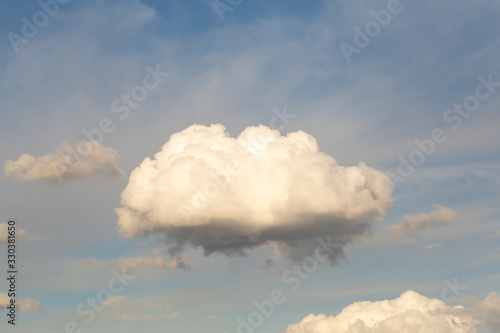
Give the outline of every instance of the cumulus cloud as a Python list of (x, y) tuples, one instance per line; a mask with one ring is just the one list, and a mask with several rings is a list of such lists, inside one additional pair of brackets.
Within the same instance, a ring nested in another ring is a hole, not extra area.
[(397, 299), (372, 302), (367, 301), (354, 303), (345, 308), (336, 316), (317, 315), (311, 314), (306, 317), (300, 322), (289, 326), (286, 332), (291, 333), (399, 333), (403, 332), (408, 333), (476, 333), (481, 326), (486, 326), (493, 332), (500, 332), (500, 301), (498, 293), (492, 292), (483, 301), (479, 302), (472, 308), (465, 308), (461, 306), (450, 306), (441, 300), (428, 298), (412, 291), (407, 291)]
[[(0, 243), (4, 243), (8, 241), (8, 224), (6, 223), (0, 223)], [(16, 238), (20, 238), (25, 236), (26, 234), (25, 230), (23, 229), (17, 229), (16, 227)]]
[(153, 232), (162, 232), (171, 246), (169, 250), (172, 255), (180, 253), (186, 245), (203, 247), (206, 256), (216, 252), (232, 255), (243, 255), (245, 250), (273, 241), (283, 244), (291, 250), (287, 253), (294, 259), (300, 259), (311, 254), (315, 246), (315, 238), (329, 233), (337, 244), (345, 245), (368, 229), (370, 221), (380, 219), (388, 213), (392, 202), (392, 185), (388, 176), (360, 162), (357, 166), (344, 167), (337, 164), (335, 159), (321, 152), (314, 137), (302, 131), (293, 132), (283, 136), (277, 131), (264, 126), (248, 127), (236, 138), (230, 137), (221, 124), (209, 126), (193, 125), (178, 133), (174, 133), (154, 158), (146, 158), (131, 174), (128, 185), (122, 193), (121, 207), (116, 209), (120, 233), (126, 238), (146, 235)]
[(458, 215), (455, 210), (439, 205), (433, 205), (434, 211), (427, 213), (423, 212), (416, 215), (408, 215), (403, 216), (401, 224), (396, 225), (392, 225), (388, 227), (389, 232), (394, 236), (399, 237), (408, 237), (420, 235), (425, 230), (431, 228), (435, 228), (446, 225), (449, 223), (458, 219)]
[(165, 314), (159, 315), (138, 315), (122, 314), (118, 315), (118, 319), (125, 322), (136, 321), (155, 321), (169, 319), (180, 319), (180, 315), (179, 315), (175, 312), (170, 315)]
[(98, 141), (87, 141), (84, 145), (80, 144), (76, 145), (71, 143), (63, 142), (55, 152), (36, 158), (28, 154), (23, 154), (15, 161), (7, 160), (4, 166), (5, 177), (21, 181), (31, 181), (46, 180), (51, 182), (64, 181), (101, 176), (110, 177), (120, 177), (124, 176), (123, 172), (117, 166), (118, 153), (113, 148), (105, 147)]
[[(39, 301), (35, 300), (29, 296), (22, 299), (16, 300), (16, 305), (18, 308), (20, 312), (30, 312), (39, 311), (43, 310), (43, 309)], [(10, 302), (10, 297), (5, 293), (0, 293), (0, 309), (5, 309), (9, 306)]]
[(188, 270), (190, 267), (184, 263), (185, 259), (182, 257), (176, 256), (172, 262), (168, 262), (164, 260), (164, 258), (160, 256), (154, 257), (136, 257), (120, 258), (118, 261), (118, 267), (125, 271), (129, 271), (137, 269), (140, 266), (147, 266), (161, 268), (174, 268)]

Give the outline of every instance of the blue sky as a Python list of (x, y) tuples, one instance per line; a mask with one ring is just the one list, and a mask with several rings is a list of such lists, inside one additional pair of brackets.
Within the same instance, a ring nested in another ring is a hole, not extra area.
[[(38, 157), (52, 153), (64, 142), (76, 143), (90, 139), (84, 133), (98, 129), (103, 118), (111, 119), (113, 130), (102, 135), (102, 146), (112, 148), (118, 156), (112, 163), (98, 164), (94, 172), (75, 176), (76, 180), (55, 181), (42, 177), (20, 180), (6, 174), (0, 181), (1, 224), (14, 217), (25, 234), (19, 240), (19, 298), (31, 297), (40, 305), (19, 313), (15, 332), (64, 332), (66, 323), (74, 321), (83, 332), (135, 332), (147, 328), (147, 332), (237, 332), (238, 317), (246, 318), (255, 309), (253, 302), (268, 299), (272, 289), (286, 290), (286, 298), (255, 332), (284, 332), (310, 314), (335, 315), (354, 302), (395, 299), (408, 290), (445, 302), (447, 306), (471, 306), (499, 289), (500, 195), (499, 124), (500, 87), (484, 86), (484, 81), (500, 82), (500, 43), (499, 2), (491, 0), (469, 1), (402, 1), (385, 26), (379, 25), (366, 46), (356, 45), (357, 28), (366, 34), (366, 27), (375, 21), (372, 11), (388, 10), (391, 1), (232, 1), (220, 0), (229, 9), (219, 16), (211, 0), (165, 1), (72, 1), (62, 5), (30, 38), (23, 35), (24, 17), (32, 24), (43, 7), (36, 1), (5, 1), (0, 4), (0, 96), (0, 161), (16, 161), (23, 153)], [(223, 124), (230, 137), (237, 137), (246, 127), (261, 125), (272, 127), (272, 119), (283, 110), (294, 116), (280, 128), (281, 135), (302, 130), (316, 139), (320, 151), (334, 158), (340, 166), (356, 166), (361, 161), (383, 174), (400, 175), (391, 192), (390, 210), (356, 222), (368, 222), (369, 228), (342, 243), (346, 258), (334, 267), (323, 261), (295, 292), (281, 278), (293, 262), (272, 239), (240, 256), (222, 252), (203, 256), (203, 245), (188, 243), (182, 255), (190, 270), (171, 268), (163, 231), (125, 238), (115, 209), (124, 205), (120, 200), (133, 171), (147, 158), (152, 158), (173, 135), (193, 125)], [(89, 323), (76, 312), (77, 306), (106, 288), (127, 257), (140, 262), (127, 272), (135, 278)], [(123, 120), (113, 109), (114, 100), (123, 107), (122, 94), (131, 94), (153, 70), (166, 73)], [(422, 150), (414, 141), (429, 142), (435, 129), (441, 129), (443, 140), (416, 165), (411, 176), (401, 175), (401, 159), (408, 161)], [(455, 278), (465, 287), (453, 301), (443, 300), (442, 293)], [(448, 109), (474, 99), (479, 103), (465, 116)], [(348, 61), (340, 46), (347, 44), (358, 49)], [(121, 170), (124, 177), (108, 177), (102, 170), (109, 167)], [(419, 230), (413, 234), (402, 228), (395, 234), (389, 226), (410, 226)], [(8, 39), (13, 33), (27, 41), (16, 46)], [(273, 260), (270, 268), (262, 268), (267, 259)], [(478, 86), (485, 99), (476, 98)], [(5, 281), (0, 283), (0, 295), (6, 288)], [(478, 332), (487, 332), (485, 325), (477, 327)], [(0, 327), (8, 326), (4, 317)]]

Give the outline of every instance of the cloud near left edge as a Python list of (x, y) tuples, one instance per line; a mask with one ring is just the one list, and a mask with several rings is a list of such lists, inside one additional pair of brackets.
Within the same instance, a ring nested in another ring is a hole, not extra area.
[(100, 177), (114, 178), (124, 176), (124, 174), (117, 165), (119, 155), (116, 150), (110, 147), (104, 147), (99, 141), (90, 141), (82, 142), (77, 145), (65, 141), (53, 152), (36, 158), (29, 154), (23, 154), (15, 161), (9, 160), (5, 162), (4, 169), (4, 177), (17, 180), (23, 182), (46, 181), (53, 183), (65, 183), (73, 180)]

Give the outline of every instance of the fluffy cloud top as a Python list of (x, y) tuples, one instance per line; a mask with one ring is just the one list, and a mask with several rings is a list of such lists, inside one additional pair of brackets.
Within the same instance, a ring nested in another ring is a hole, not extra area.
[(22, 181), (30, 181), (47, 180), (52, 182), (61, 181), (66, 181), (99, 176), (114, 177), (120, 177), (124, 175), (117, 165), (118, 154), (113, 148), (105, 147), (97, 141), (88, 141), (83, 144), (74, 145), (70, 143), (64, 142), (52, 153), (36, 158), (28, 154), (22, 154), (17, 161), (7, 160), (4, 166), (5, 177)]
[(425, 229), (432, 228), (436, 228), (448, 224), (448, 223), (458, 219), (458, 215), (455, 210), (439, 205), (433, 205), (434, 211), (427, 213), (420, 213), (416, 215), (407, 215), (403, 216), (402, 223), (398, 225), (393, 225), (388, 228), (392, 235), (399, 237), (415, 236), (421, 234)]
[(333, 158), (321, 152), (314, 137), (302, 131), (293, 132), (285, 136), (265, 126), (248, 127), (236, 138), (230, 137), (221, 124), (209, 126), (193, 125), (171, 137), (153, 159), (147, 158), (131, 174), (128, 185), (122, 193), (121, 208), (116, 209), (120, 233), (126, 238), (146, 235), (152, 232), (165, 232), (167, 241), (172, 243), (171, 253), (178, 253), (187, 244), (203, 247), (206, 255), (216, 252), (228, 254), (242, 254), (246, 248), (251, 248), (270, 241), (276, 241), (296, 250), (308, 248), (317, 236), (328, 234), (339, 244), (343, 245), (351, 241), (354, 236), (364, 233), (369, 226), (368, 222), (382, 217), (388, 213), (392, 202), (392, 184), (387, 176), (361, 162), (356, 166), (347, 167), (339, 166)]
[(440, 300), (427, 298), (413, 291), (407, 291), (397, 299), (372, 302), (367, 301), (354, 303), (343, 309), (341, 313), (336, 316), (316, 315), (311, 314), (304, 318), (301, 322), (288, 327), (287, 333), (329, 333), (333, 332), (340, 333), (432, 333), (475, 333), (480, 325), (485, 325), (494, 332), (499, 332), (500, 299), (497, 293), (490, 293), (487, 298), (472, 309), (466, 309), (461, 306), (449, 306)]
[[(24, 312), (30, 312), (43, 310), (43, 309), (39, 301), (37, 301), (30, 297), (25, 297), (25, 298), (18, 300), (17, 301), (17, 306), (19, 307), (19, 311)], [(6, 293), (0, 293), (0, 309), (5, 309), (9, 306), (10, 302), (10, 299)]]

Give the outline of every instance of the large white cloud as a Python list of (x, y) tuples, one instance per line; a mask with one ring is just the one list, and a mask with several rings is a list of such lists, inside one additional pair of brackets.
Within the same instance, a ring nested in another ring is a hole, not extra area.
[(5, 177), (22, 181), (32, 181), (45, 180), (53, 182), (60, 181), (68, 181), (76, 179), (100, 176), (113, 177), (119, 177), (124, 175), (117, 165), (118, 154), (113, 148), (105, 147), (99, 142), (95, 141), (83, 141), (76, 145), (70, 143), (64, 142), (52, 153), (36, 158), (28, 154), (23, 154), (15, 161), (7, 160), (4, 166)]
[(291, 333), (421, 333), (475, 333), (480, 326), (486, 326), (493, 332), (499, 332), (500, 326), (500, 298), (497, 293), (490, 293), (484, 301), (479, 302), (472, 308), (465, 308), (461, 306), (450, 306), (441, 300), (428, 298), (412, 291), (407, 291), (397, 299), (374, 302), (365, 301), (352, 304), (343, 309), (337, 316), (327, 316), (323, 314), (318, 315), (310, 314), (300, 322), (289, 326), (286, 332)]
[(173, 134), (170, 139), (152, 159), (146, 158), (131, 174), (128, 185), (122, 193), (121, 208), (116, 209), (120, 233), (127, 238), (146, 235), (153, 232), (165, 232), (167, 241), (172, 243), (171, 254), (177, 254), (186, 245), (201, 246), (207, 255), (217, 252), (242, 254), (244, 250), (271, 241), (281, 242), (293, 250), (291, 256), (300, 257), (301, 250), (310, 249), (315, 238), (329, 233), (335, 242), (343, 246), (352, 240), (353, 236), (364, 233), (369, 226), (368, 221), (379, 219), (388, 213), (392, 202), (392, 184), (387, 176), (361, 162), (356, 166), (347, 167), (339, 166), (333, 158), (321, 152), (314, 137), (302, 131), (293, 132), (285, 136), (265, 126), (248, 127), (236, 138), (230, 137), (221, 124), (209, 126), (193, 125), (178, 133)]

